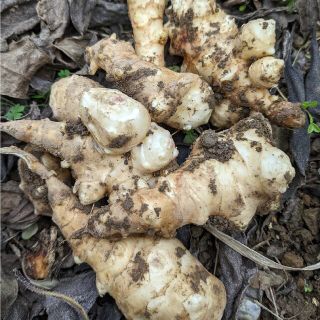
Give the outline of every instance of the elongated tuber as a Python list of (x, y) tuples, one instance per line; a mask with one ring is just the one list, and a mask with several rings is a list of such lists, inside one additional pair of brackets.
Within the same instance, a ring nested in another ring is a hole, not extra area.
[(97, 150), (96, 143), (83, 125), (78, 123), (72, 123), (55, 122), (48, 120), (19, 120), (0, 124), (0, 130), (9, 134), (22, 141), (31, 143), (47, 151), (63, 160), (62, 165), (65, 167), (70, 167), (76, 180), (74, 191), (78, 193), (80, 200), (82, 204), (90, 204), (117, 190), (121, 186), (120, 192), (134, 190), (138, 187), (143, 186), (147, 186), (147, 182), (151, 172), (159, 170), (177, 156), (177, 151), (171, 137), (165, 129), (161, 128), (155, 124), (150, 127), (146, 140), (146, 144), (149, 145), (154, 141), (154, 154), (142, 151), (146, 147), (139, 145), (134, 157), (129, 153), (121, 155), (108, 155)]
[[(242, 26), (239, 31), (234, 19), (219, 8), (214, 0), (188, 0), (184, 1), (173, 0), (168, 11), (169, 20), (167, 27), (171, 41), (170, 53), (184, 57), (182, 70), (196, 73), (204, 77), (213, 87), (214, 92), (221, 93), (222, 99), (229, 99), (233, 105), (249, 107), (254, 110), (261, 112), (275, 124), (291, 128), (302, 127), (305, 122), (305, 116), (299, 105), (285, 101), (281, 102), (279, 96), (271, 95), (266, 88), (276, 85), (280, 77), (284, 61), (271, 57), (265, 58), (274, 54), (275, 36), (275, 20), (265, 20), (261, 19), (253, 20)], [(216, 125), (214, 117), (212, 122)]]
[[(96, 282), (98, 290), (101, 296), (107, 292), (114, 297), (118, 306), (128, 320), (149, 319), (156, 319), (161, 320), (170, 319), (221, 320), (226, 301), (226, 296), (223, 284), (206, 270), (183, 246), (177, 239), (155, 239), (148, 237), (133, 237), (114, 242), (103, 239), (97, 239), (90, 236), (85, 236), (76, 239), (72, 237), (76, 232), (87, 224), (88, 215), (69, 188), (55, 177), (54, 173), (49, 171), (31, 155), (16, 148), (2, 148), (0, 153), (8, 153), (15, 154), (23, 158), (33, 172), (39, 174), (46, 182), (48, 190), (48, 198), (53, 211), (53, 218), (70, 244), (77, 259), (87, 263), (96, 271)], [(99, 213), (100, 208), (93, 211)]]
[(144, 61), (137, 56), (129, 43), (117, 40), (114, 35), (100, 41), (91, 47), (87, 48), (87, 57), (89, 61), (91, 74), (93, 74), (100, 68), (106, 71), (107, 80), (112, 82), (115, 87), (140, 102), (147, 107), (151, 116), (152, 120), (158, 123), (164, 123), (175, 128), (188, 130), (199, 126), (208, 122), (212, 112), (213, 102), (213, 93), (209, 85), (197, 75), (190, 73), (178, 73), (163, 67), (159, 67), (151, 63)]
[(163, 25), (163, 19), (166, 0), (129, 0), (128, 3), (129, 15), (133, 29), (135, 44), (135, 50), (138, 56), (142, 58), (143, 60), (154, 63), (156, 65), (161, 66), (165, 66), (164, 57), (164, 46), (167, 40), (167, 34)]
[(242, 120), (230, 129), (217, 134), (213, 130), (204, 131), (193, 146), (191, 154), (184, 164), (177, 170), (165, 177), (161, 177), (154, 188), (146, 188), (138, 190), (124, 201), (112, 202), (108, 209), (91, 218), (87, 229), (91, 234), (100, 236), (111, 237), (120, 233), (124, 236), (133, 233), (156, 233), (166, 237), (174, 235), (177, 228), (190, 223), (201, 225), (205, 223), (210, 216), (215, 215), (224, 217), (240, 228), (245, 228), (257, 211), (265, 213), (278, 208), (281, 194), (285, 192), (289, 183), (293, 179), (295, 172), (287, 155), (271, 144), (271, 130), (267, 120), (261, 114)]

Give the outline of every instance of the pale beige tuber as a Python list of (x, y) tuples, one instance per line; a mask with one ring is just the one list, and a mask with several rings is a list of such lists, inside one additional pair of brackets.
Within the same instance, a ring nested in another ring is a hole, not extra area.
[(147, 109), (140, 103), (127, 96), (120, 91), (104, 88), (97, 83), (87, 78), (75, 75), (61, 79), (54, 84), (51, 89), (50, 101), (50, 105), (56, 118), (62, 121), (76, 121), (80, 119), (90, 132), (97, 143), (96, 146), (101, 152), (111, 154), (122, 154), (130, 150), (135, 146), (142, 142), (150, 128), (151, 120)]
[[(72, 247), (76, 260), (88, 263), (96, 273), (96, 282), (98, 290), (101, 296), (108, 292), (115, 300), (120, 309), (128, 320), (154, 319), (159, 320), (175, 319), (206, 320), (221, 320), (226, 303), (226, 294), (223, 284), (206, 270), (184, 247), (177, 239), (165, 239), (145, 237), (133, 237), (114, 242), (103, 239), (97, 239), (90, 236), (84, 236), (80, 238), (74, 238), (73, 235), (87, 224), (88, 216), (87, 212), (69, 188), (55, 177), (54, 172), (50, 172), (30, 154), (13, 147), (0, 149), (1, 153), (15, 154), (24, 159), (31, 170), (47, 182), (48, 198), (53, 211), (53, 218)], [(102, 209), (94, 209), (93, 213), (98, 213)]]
[(120, 234), (124, 236), (134, 233), (158, 234), (167, 237), (173, 236), (177, 228), (190, 223), (202, 225), (213, 215), (223, 217), (231, 222), (237, 227), (245, 229), (257, 211), (265, 213), (279, 208), (280, 198), (287, 188), (296, 173), (285, 153), (273, 146), (271, 142), (271, 129), (267, 120), (258, 114), (252, 117), (242, 120), (230, 129), (219, 133), (210, 130), (204, 131), (193, 146), (191, 154), (184, 164), (177, 170), (165, 177), (161, 177), (155, 187), (139, 189), (122, 201), (111, 202), (109, 208), (90, 218), (90, 222), (87, 229), (92, 235), (110, 237)]
[(106, 77), (108, 81), (112, 82), (115, 87), (146, 106), (150, 114), (153, 121), (159, 123), (164, 123), (174, 128), (187, 130), (195, 128), (208, 122), (212, 112), (213, 102), (213, 93), (209, 85), (197, 75), (190, 73), (177, 73), (164, 67), (160, 67), (139, 58), (135, 53), (133, 48), (129, 43), (118, 40), (114, 36), (101, 40), (91, 47), (87, 48), (87, 58), (89, 62), (91, 74), (94, 74), (100, 68), (106, 71)]
[[(277, 84), (281, 75), (284, 61), (270, 57), (275, 51), (275, 21), (259, 19), (251, 21), (243, 25), (239, 31), (234, 19), (219, 8), (214, 0), (172, 0), (168, 13), (169, 21), (167, 25), (170, 39), (170, 53), (184, 57), (182, 71), (198, 73), (212, 85), (216, 98), (229, 100), (233, 106), (248, 107), (255, 111), (261, 112), (275, 124), (291, 128), (303, 127), (305, 121), (305, 115), (298, 104), (282, 101), (277, 95), (271, 95), (267, 89)], [(214, 125), (219, 126), (221, 122), (217, 122), (214, 109), (212, 119)], [(237, 117), (230, 118), (226, 123), (236, 121)], [(226, 119), (231, 115), (230, 111), (225, 115)]]
[(163, 19), (166, 0), (129, 0), (128, 5), (129, 15), (132, 25), (135, 43), (135, 50), (138, 56), (144, 60), (153, 63), (158, 66), (165, 66), (164, 57), (164, 46), (167, 41), (167, 33), (164, 28), (163, 23)]
[(67, 121), (65, 120), (75, 121), (79, 120), (80, 116), (80, 108), (79, 110), (80, 102), (82, 97), (85, 92), (92, 88), (103, 88), (100, 84), (88, 78), (76, 75), (72, 75), (72, 76), (60, 79), (60, 80), (55, 82), (51, 87), (49, 104), (53, 112), (53, 117), (60, 121)]
[[(152, 171), (149, 164), (152, 163), (152, 169), (159, 170), (177, 156), (177, 151), (171, 137), (166, 133), (167, 131), (155, 125), (149, 129), (149, 134), (145, 143), (150, 144), (150, 139), (153, 135), (158, 147), (158, 153), (149, 158), (147, 154), (139, 151), (142, 145), (135, 147), (139, 148), (133, 159), (129, 153), (121, 155), (109, 155), (99, 152), (96, 147), (96, 143), (83, 125), (78, 123), (71, 123), (55, 122), (48, 120), (19, 120), (0, 124), (0, 130), (9, 134), (22, 141), (31, 143), (62, 159), (62, 166), (71, 168), (76, 181), (73, 190), (78, 193), (80, 200), (82, 204), (90, 204), (117, 190), (120, 185), (126, 190), (134, 190), (140, 186), (147, 186), (147, 181)], [(161, 146), (158, 142), (158, 133), (163, 130), (163, 140)], [(166, 159), (163, 158), (163, 154), (167, 155)]]

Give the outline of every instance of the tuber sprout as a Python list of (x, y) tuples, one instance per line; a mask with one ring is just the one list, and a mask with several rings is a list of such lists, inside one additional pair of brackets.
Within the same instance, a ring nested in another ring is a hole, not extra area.
[(168, 163), (168, 159), (174, 159), (178, 156), (178, 151), (176, 148), (169, 131), (162, 128), (155, 123), (151, 123), (151, 126), (147, 135), (141, 144), (132, 149), (132, 159), (134, 167), (138, 168), (140, 172), (148, 173), (154, 172), (159, 170), (165, 167)]

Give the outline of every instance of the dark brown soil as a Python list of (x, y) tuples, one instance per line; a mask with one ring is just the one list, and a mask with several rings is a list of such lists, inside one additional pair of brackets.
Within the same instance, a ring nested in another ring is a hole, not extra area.
[[(298, 193), (298, 197), (286, 203), (282, 212), (276, 214), (270, 215), (259, 221), (259, 228), (256, 233), (254, 240), (249, 243), (251, 247), (257, 246), (257, 250), (268, 257), (288, 266), (295, 267), (303, 267), (319, 262), (320, 258), (320, 234), (319, 230), (320, 222), (320, 198), (303, 189)], [(280, 316), (284, 319), (290, 318), (300, 320), (316, 320), (320, 319), (320, 314), (319, 310), (320, 302), (320, 271), (285, 272), (278, 270), (271, 270), (275, 273), (283, 277), (283, 283), (279, 286), (273, 288), (275, 293), (275, 301)], [(319, 155), (313, 155), (310, 162), (309, 169), (307, 173), (307, 184), (311, 183), (320, 187), (320, 180), (315, 169), (320, 167)], [(267, 307), (273, 311), (275, 310), (274, 303), (265, 297), (263, 302)], [(261, 320), (274, 319), (268, 312), (263, 311)]]

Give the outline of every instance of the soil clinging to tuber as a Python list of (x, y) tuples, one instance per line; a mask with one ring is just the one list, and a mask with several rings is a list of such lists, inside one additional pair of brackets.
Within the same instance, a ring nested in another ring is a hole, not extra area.
[(208, 122), (211, 115), (214, 101), (213, 93), (209, 85), (197, 75), (190, 73), (177, 73), (169, 69), (157, 66), (138, 57), (130, 44), (116, 39), (114, 34), (111, 37), (101, 40), (91, 47), (87, 48), (87, 58), (89, 62), (91, 74), (94, 74), (100, 68), (106, 71), (106, 77), (108, 81), (112, 82), (115, 87), (141, 103), (148, 108), (152, 120), (158, 123), (164, 123), (174, 128), (187, 130), (195, 128)]
[[(184, 247), (177, 239), (166, 239), (146, 237), (131, 237), (117, 241), (109, 241), (105, 239), (97, 239), (90, 236), (84, 236), (80, 238), (73, 238), (73, 235), (87, 224), (88, 212), (79, 202), (77, 198), (67, 186), (57, 179), (53, 171), (47, 170), (36, 158), (24, 151), (12, 147), (0, 149), (1, 153), (15, 154), (24, 159), (31, 171), (39, 175), (46, 183), (48, 191), (48, 199), (53, 211), (53, 218), (72, 248), (77, 261), (86, 262), (96, 271), (96, 282), (98, 290), (101, 296), (107, 292), (115, 299), (117, 304), (127, 319), (186, 319), (209, 320), (221, 320), (226, 302), (226, 294), (223, 284), (214, 276), (209, 273)], [(94, 209), (94, 213), (102, 209)]]
[(216, 111), (222, 113), (226, 104), (231, 108), (248, 107), (253, 110), (261, 112), (272, 122), (278, 125), (293, 128), (302, 127), (305, 122), (305, 115), (302, 111), (299, 104), (283, 101), (277, 96), (271, 95), (267, 89), (278, 84), (284, 64), (283, 60), (272, 57), (275, 52), (275, 21), (260, 19), (250, 21), (239, 30), (234, 19), (218, 7), (215, 0), (173, 0), (167, 12), (169, 19), (167, 26), (170, 39), (170, 53), (184, 57), (182, 70), (186, 72), (193, 72), (200, 75), (211, 84), (218, 102), (213, 112), (212, 119), (213, 124), (219, 127), (224, 127), (239, 120), (242, 114), (238, 112), (231, 118), (232, 112), (225, 112), (225, 117), (215, 115)]
[(280, 196), (285, 192), (295, 173), (288, 156), (271, 144), (271, 129), (267, 120), (261, 115), (256, 115), (249, 118), (242, 120), (230, 129), (219, 133), (210, 130), (204, 131), (193, 146), (191, 154), (183, 165), (177, 170), (164, 177), (159, 178), (157, 185), (152, 188), (142, 188), (127, 196), (126, 202), (120, 201), (112, 202), (108, 208), (90, 219), (88, 229), (91, 234), (98, 236), (112, 237), (119, 234), (126, 236), (133, 233), (140, 233), (159, 234), (166, 237), (170, 237), (174, 235), (177, 228), (189, 223), (203, 225), (211, 215), (222, 216), (235, 224), (238, 228), (246, 228), (256, 212), (268, 212), (279, 208)]

